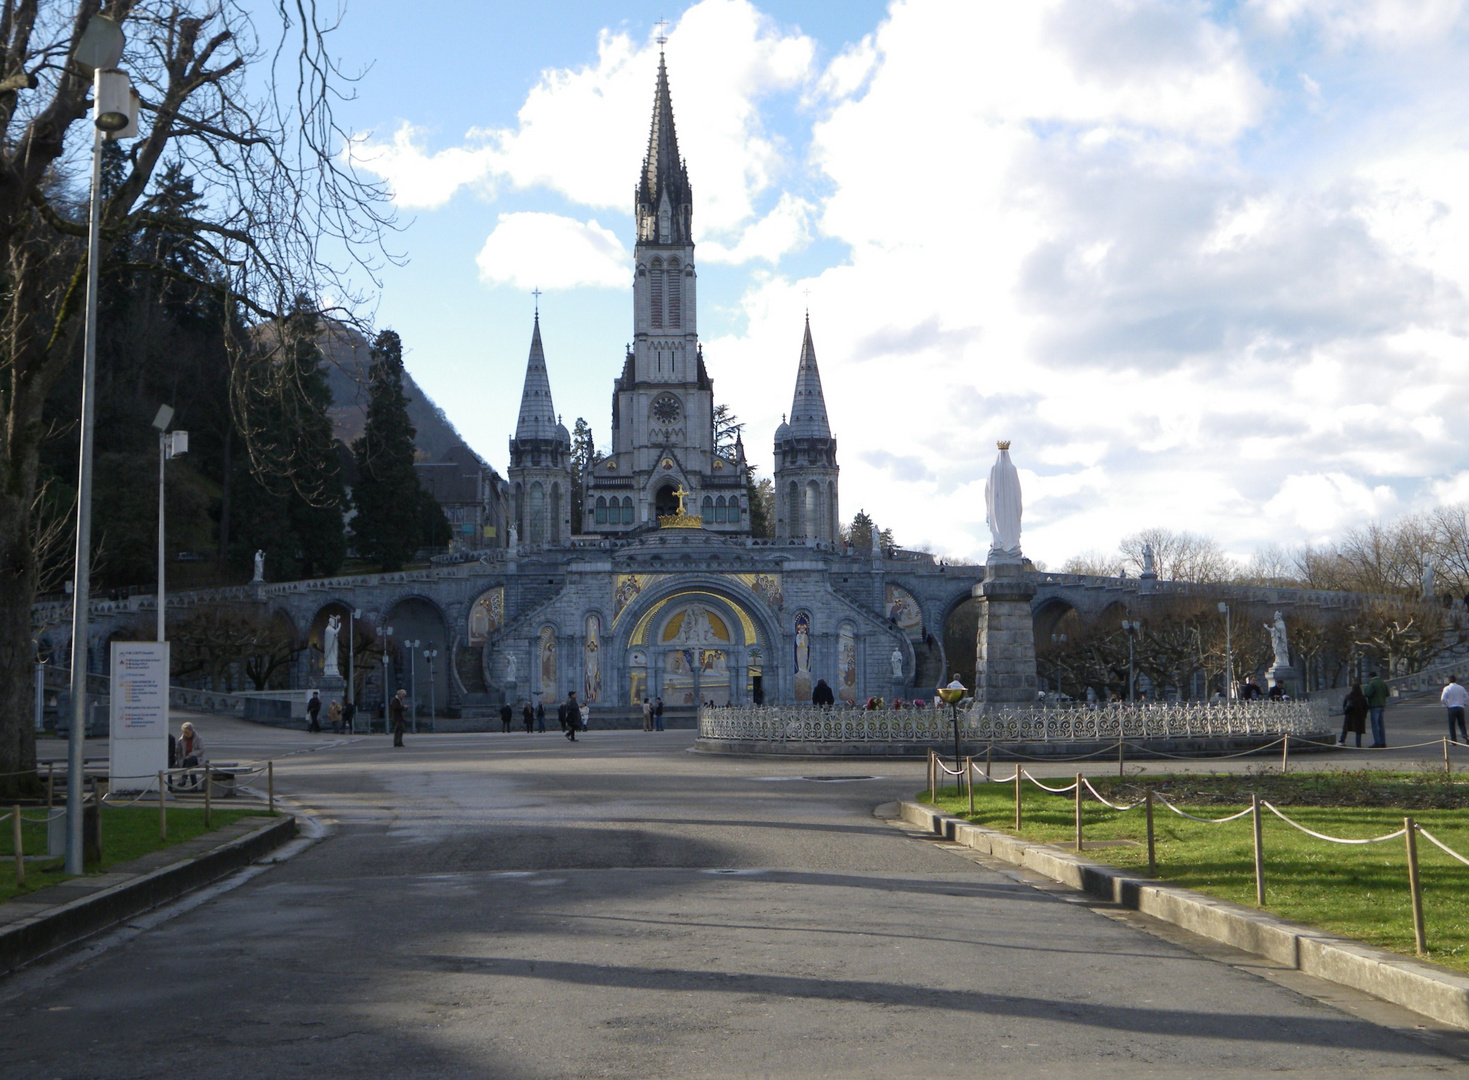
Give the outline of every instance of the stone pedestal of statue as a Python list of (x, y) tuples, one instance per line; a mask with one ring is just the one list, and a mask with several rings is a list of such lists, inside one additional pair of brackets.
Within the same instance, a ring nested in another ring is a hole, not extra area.
[(325, 708), (333, 700), (345, 700), (346, 679), (340, 674), (324, 674), (317, 677), (315, 681), (315, 687), (319, 692), (323, 702), (323, 723), (325, 723)]
[(987, 567), (984, 581), (973, 587), (972, 594), (980, 603), (976, 648), (975, 703), (980, 709), (1008, 705), (1034, 705), (1038, 686), (1031, 602), (1037, 589), (1020, 564), (991, 562)]
[(1267, 686), (1272, 687), (1278, 684), (1282, 684), (1287, 695), (1292, 698), (1300, 697), (1301, 687), (1301, 680), (1299, 675), (1293, 667), (1288, 665), (1276, 665), (1267, 673)]

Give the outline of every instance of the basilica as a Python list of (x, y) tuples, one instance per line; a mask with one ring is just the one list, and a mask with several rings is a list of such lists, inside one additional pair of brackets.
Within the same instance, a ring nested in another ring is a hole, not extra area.
[(837, 445), (830, 427), (808, 315), (795, 360), (793, 402), (774, 442), (775, 537), (753, 538), (744, 443), (720, 446), (715, 437), (713, 382), (699, 339), (692, 191), (687, 164), (680, 156), (666, 66), (660, 57), (647, 153), (636, 183), (632, 342), (613, 384), (610, 451), (588, 470), (575, 521), (570, 434), (557, 418), (552, 395), (554, 360), (546, 355), (536, 314), (516, 430), (510, 441), (506, 487), (511, 534), (502, 577), (473, 601), (464, 623), (463, 688), (470, 699), (481, 686), (488, 701), (557, 701), (574, 689), (583, 703), (624, 711), (654, 697), (671, 706), (810, 700), (813, 688), (824, 679), (840, 700), (889, 695), (912, 681), (926, 629), (918, 601), (906, 589), (883, 582), (883, 553), (841, 545)]

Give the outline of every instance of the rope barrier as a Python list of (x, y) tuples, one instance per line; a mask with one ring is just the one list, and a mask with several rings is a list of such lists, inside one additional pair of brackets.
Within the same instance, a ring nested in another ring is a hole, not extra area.
[(1260, 804), (1270, 811), (1279, 818), (1305, 834), (1324, 841), (1341, 844), (1356, 845), (1366, 845), (1396, 839), (1405, 835), (1406, 827), (1389, 834), (1374, 838), (1361, 839), (1339, 838), (1316, 832), (1291, 819), (1278, 810), (1275, 806), (1267, 801), (1261, 800)]
[(1127, 812), (1142, 806), (1146, 800), (1141, 800), (1128, 806), (1121, 806), (1111, 802), (1101, 795), (1088, 779), (1084, 778), (1082, 781), (1095, 798), (1098, 801), (1110, 808), (1120, 812)]
[(1469, 866), (1469, 859), (1448, 847), (1431, 834), (1431, 833), (1420, 824), (1416, 824), (1416, 831), (1436, 846), (1449, 855), (1464, 864)]
[(1065, 787), (1055, 788), (1049, 787), (1038, 780), (1026, 771), (1021, 769), (1022, 775), (1032, 783), (1043, 790), (1055, 794), (1063, 794), (1072, 792), (1076, 790), (1077, 785), (1074, 780), (1072, 784)]
[(1159, 793), (1154, 791), (1154, 798), (1177, 815), (1202, 823), (1214, 824), (1225, 823), (1236, 820), (1251, 814), (1252, 810), (1248, 808), (1236, 814), (1217, 819), (1202, 818), (1188, 813), (1175, 806)]

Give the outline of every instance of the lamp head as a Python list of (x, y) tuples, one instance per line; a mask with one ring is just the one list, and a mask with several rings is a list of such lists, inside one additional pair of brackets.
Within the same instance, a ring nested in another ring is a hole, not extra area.
[(159, 408), (152, 422), (152, 426), (160, 432), (166, 431), (168, 428), (174, 415), (174, 409), (166, 404), (162, 404)]
[(1218, 611), (1221, 613), (1228, 613), (1229, 609), (1228, 604), (1222, 601), (1218, 603)]
[(86, 67), (96, 70), (114, 67), (121, 59), (125, 45), (125, 35), (120, 25), (112, 18), (102, 15), (94, 15), (89, 21), (80, 38), (72, 58)]

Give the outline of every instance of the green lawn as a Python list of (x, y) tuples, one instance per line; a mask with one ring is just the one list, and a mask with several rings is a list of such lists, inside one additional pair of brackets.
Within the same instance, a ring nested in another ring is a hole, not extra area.
[[(1145, 785), (1165, 793), (1169, 800), (1199, 817), (1218, 818), (1248, 806), (1251, 789), (1302, 824), (1330, 836), (1354, 838), (1376, 837), (1402, 828), (1406, 813), (1459, 853), (1469, 856), (1469, 780), (1437, 774), (1277, 774), (1253, 776), (1181, 775), (1090, 780), (1107, 799), (1124, 804), (1140, 798)], [(1412, 956), (1414, 947), (1404, 838), (1371, 845), (1339, 845), (1310, 838), (1265, 811), (1262, 824), (1267, 911)], [(1241, 904), (1255, 906), (1251, 818), (1215, 826), (1177, 817), (1159, 802), (1154, 813), (1158, 878)], [(1469, 867), (1455, 861), (1419, 836), (1418, 846), (1430, 960), (1469, 972)], [(1147, 871), (1144, 809), (1123, 813), (1108, 809), (1088, 795), (1083, 807), (1085, 840), (1133, 840), (1138, 844), (1086, 850), (1087, 857), (1113, 865)], [(1073, 795), (1050, 795), (1026, 781), (1022, 796), (1022, 838), (1073, 848), (1075, 835)], [(940, 789), (938, 807), (988, 827), (1014, 834), (1014, 784), (976, 784), (974, 815), (968, 814), (968, 799), (953, 788)], [(1045, 780), (1050, 787), (1068, 784), (1069, 780)], [(1009, 772), (1009, 765), (995, 768), (996, 776)]]
[[(143, 804), (122, 807), (103, 805), (101, 823), (102, 864), (91, 872), (98, 873), (156, 850), (194, 838), (205, 832), (203, 808), (168, 806), (168, 841), (160, 841), (158, 805)], [(14, 861), (0, 862), (0, 902), (64, 880), (61, 858), (46, 859), (46, 825), (27, 821), (23, 825), (24, 848), (29, 857), (26, 863), (26, 889), (17, 888)], [(211, 828), (217, 828), (246, 816), (269, 816), (264, 809), (214, 810), (211, 814)], [(0, 853), (13, 854), (13, 823), (8, 819), (0, 824)], [(44, 808), (23, 808), (22, 817), (39, 819), (45, 816)]]

